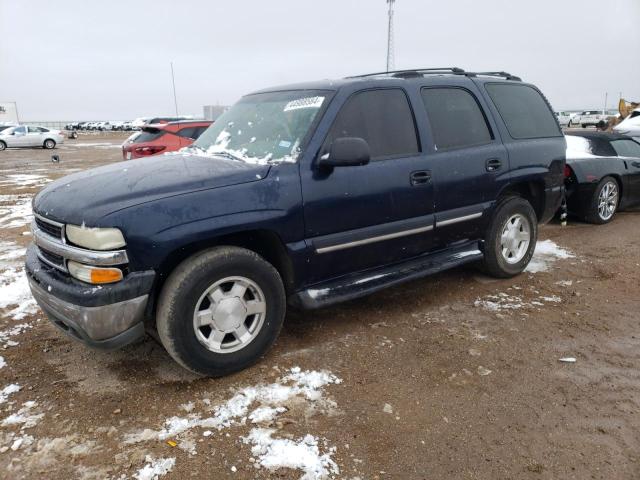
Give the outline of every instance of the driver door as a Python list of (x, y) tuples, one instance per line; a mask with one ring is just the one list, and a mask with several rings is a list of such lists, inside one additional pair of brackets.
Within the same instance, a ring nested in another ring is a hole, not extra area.
[(28, 146), (27, 127), (25, 126), (19, 126), (21, 127), (16, 127), (12, 135), (13, 137), (11, 146), (20, 147)]
[(427, 159), (421, 155), (414, 117), (405, 90), (398, 88), (358, 91), (348, 98), (338, 113), (318, 154), (318, 158), (328, 154), (332, 143), (336, 138), (356, 137), (365, 139), (370, 147), (371, 159), (368, 165), (335, 167), (323, 170), (316, 166), (317, 160), (301, 171), (306, 237), (312, 248), (309, 263), (312, 283), (344, 274), (392, 263), (430, 250), (433, 224), (433, 188)]

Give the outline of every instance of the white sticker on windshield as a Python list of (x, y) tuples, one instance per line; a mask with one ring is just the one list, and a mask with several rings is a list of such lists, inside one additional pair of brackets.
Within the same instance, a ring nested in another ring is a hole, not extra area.
[(314, 97), (308, 97), (295, 100), (288, 102), (285, 106), (283, 111), (285, 112), (299, 109), (312, 108), (320, 108), (325, 98), (324, 96), (318, 96)]

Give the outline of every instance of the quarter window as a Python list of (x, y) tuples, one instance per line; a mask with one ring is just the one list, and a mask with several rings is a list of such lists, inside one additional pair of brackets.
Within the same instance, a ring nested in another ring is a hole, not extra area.
[(538, 91), (530, 86), (506, 83), (494, 83), (486, 85), (486, 89), (499, 112), (511, 136), (515, 139), (526, 139), (562, 136), (556, 120), (546, 101)]
[(369, 145), (372, 159), (377, 159), (413, 155), (419, 153), (419, 148), (413, 116), (406, 96), (403, 90), (397, 89), (382, 89), (361, 92), (354, 95), (343, 106), (334, 123), (325, 142), (324, 150), (328, 151), (333, 140), (344, 137), (357, 137), (365, 139)]
[(619, 140), (615, 140), (611, 141), (611, 144), (618, 156), (633, 157), (640, 158), (640, 144), (632, 140), (624, 139)]
[(423, 101), (429, 118), (436, 151), (486, 144), (492, 141), (493, 137), (481, 108), (471, 93), (461, 88), (426, 88), (421, 91)]

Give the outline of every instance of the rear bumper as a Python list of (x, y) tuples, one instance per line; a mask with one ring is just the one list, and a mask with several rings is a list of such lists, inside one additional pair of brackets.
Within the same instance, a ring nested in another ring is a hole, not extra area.
[(80, 282), (45, 264), (38, 259), (35, 246), (31, 245), (27, 252), (26, 271), (32, 294), (39, 305), (55, 326), (73, 338), (91, 347), (103, 349), (112, 349), (119, 348), (134, 341), (144, 335), (144, 319), (149, 296), (155, 275), (154, 272), (141, 272), (129, 275), (121, 282), (112, 285), (94, 286)]

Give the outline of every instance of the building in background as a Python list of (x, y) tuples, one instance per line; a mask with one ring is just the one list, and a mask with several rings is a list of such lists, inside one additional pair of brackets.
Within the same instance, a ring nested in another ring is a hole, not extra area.
[(203, 105), (203, 111), (204, 119), (214, 121), (218, 119), (222, 114), (228, 110), (229, 106), (215, 105)]
[(16, 102), (0, 102), (0, 124), (18, 124), (19, 120)]

